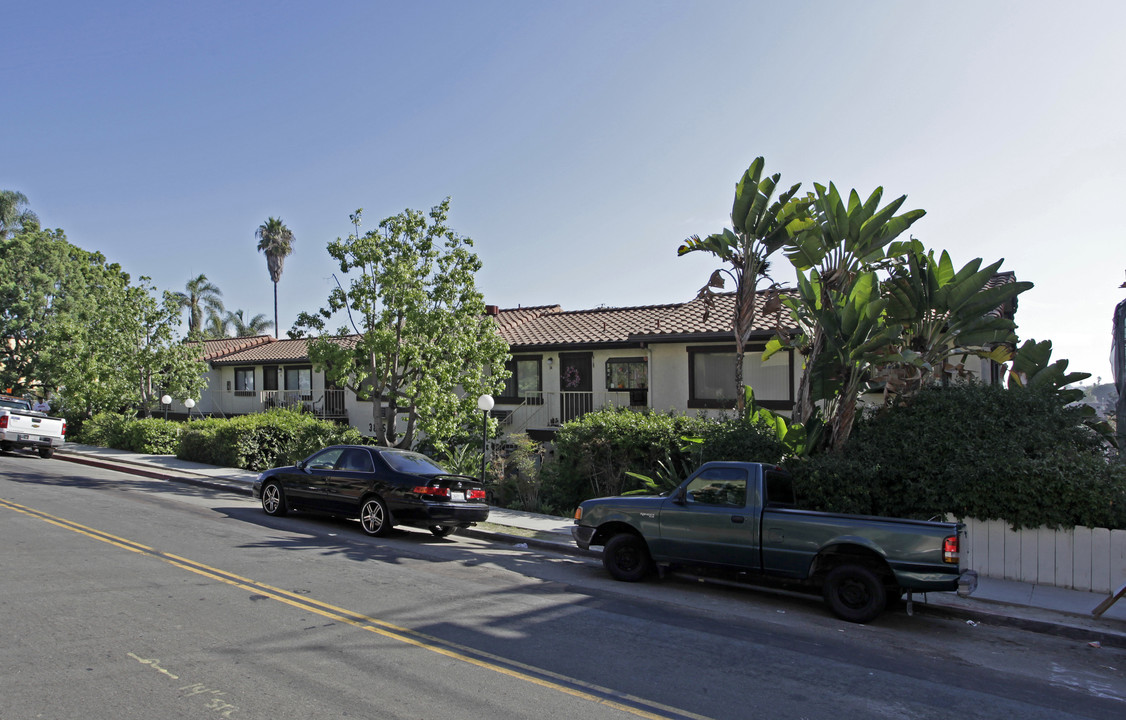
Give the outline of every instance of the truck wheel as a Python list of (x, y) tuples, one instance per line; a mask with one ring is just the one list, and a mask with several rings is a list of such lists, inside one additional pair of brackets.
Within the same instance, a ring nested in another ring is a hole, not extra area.
[(54, 453), (54, 447), (41, 447), (38, 449), (38, 453), (41, 458), (48, 459), (52, 457)]
[(605, 568), (612, 577), (620, 581), (635, 582), (644, 578), (652, 570), (652, 562), (644, 540), (630, 533), (622, 533), (612, 537), (604, 546), (603, 555), (603, 563)]
[(849, 564), (839, 566), (832, 570), (825, 579), (823, 590), (825, 601), (837, 616), (847, 621), (858, 623), (866, 623), (878, 616), (885, 609), (886, 595), (881, 579), (871, 570), (863, 566)]
[(12, 452), (15, 448), (14, 444), (9, 442), (2, 442), (0, 445), (0, 451), (7, 453)]

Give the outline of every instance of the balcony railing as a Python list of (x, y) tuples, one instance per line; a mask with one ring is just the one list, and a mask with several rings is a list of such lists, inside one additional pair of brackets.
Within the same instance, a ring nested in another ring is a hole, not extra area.
[(274, 408), (283, 408), (312, 414), (323, 419), (347, 420), (344, 390), (331, 389), (329, 390), (289, 390), (213, 392), (209, 394), (210, 407), (200, 407), (203, 411), (214, 415), (227, 416), (259, 413)]
[(565, 422), (576, 419), (594, 410), (612, 406), (621, 407), (637, 406), (638, 395), (635, 391), (632, 397), (629, 390), (617, 391), (599, 390), (595, 391), (534, 392), (527, 393), (522, 402), (509, 412), (504, 419), (505, 429), (509, 432), (522, 432), (530, 428), (544, 428), (557, 427)]

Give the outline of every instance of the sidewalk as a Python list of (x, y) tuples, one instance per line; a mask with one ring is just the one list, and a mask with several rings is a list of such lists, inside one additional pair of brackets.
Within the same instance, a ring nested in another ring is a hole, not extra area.
[[(1090, 613), (1107, 596), (1099, 594), (992, 578), (981, 577), (977, 591), (970, 598), (961, 598), (953, 593), (935, 593), (915, 598), (915, 611), (992, 624), (1006, 625), (1111, 646), (1126, 648), (1126, 598), (1117, 602), (1098, 619)], [(152, 456), (67, 442), (56, 454), (57, 459), (153, 478), (198, 485), (249, 496), (256, 472), (182, 461), (172, 456)], [(468, 535), (514, 545), (524, 545), (575, 555), (601, 556), (599, 552), (578, 550), (569, 533), (574, 521), (570, 519), (492, 507), (488, 522), (464, 532)]]

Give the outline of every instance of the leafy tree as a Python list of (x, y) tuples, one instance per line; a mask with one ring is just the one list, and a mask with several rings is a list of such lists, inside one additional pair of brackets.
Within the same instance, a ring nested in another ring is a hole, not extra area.
[[(426, 213), (410, 209), (381, 221), (378, 230), (359, 235), (360, 212), (352, 216), (357, 233), (330, 243), (327, 249), (344, 274), (353, 273), (347, 291), (339, 284), (317, 316), (302, 312), (291, 336), (302, 336), (306, 329), (322, 333), (327, 319), (340, 310), (347, 310), (355, 335), (337, 338), (319, 337), (309, 342), (309, 356), (330, 382), (354, 390), (358, 397), (372, 400), (372, 428), (379, 445), (412, 447), (422, 432), (441, 451), (447, 439), (480, 421), (475, 401), (481, 393), (500, 391), (508, 349), (491, 318), (486, 317), (484, 301), (474, 282), (482, 263), (471, 250), (472, 240), (458, 236), (447, 225), (449, 198)], [(348, 335), (350, 328), (340, 328), (340, 336)]]
[(189, 309), (189, 333), (193, 338), (203, 334), (204, 314), (216, 314), (224, 312), (224, 307), (221, 299), (222, 293), (217, 286), (207, 280), (206, 276), (202, 274), (186, 283), (185, 292), (175, 292), (175, 297), (182, 308)]
[(171, 293), (158, 300), (145, 277), (135, 286), (117, 264), (109, 264), (101, 254), (88, 252), (69, 243), (62, 232), (35, 229), (0, 242), (0, 333), (11, 340), (0, 345), (3, 351), (0, 374), (4, 386), (20, 393), (36, 387), (60, 392), (68, 416), (89, 417), (100, 411), (128, 409), (145, 412), (164, 391), (179, 397), (196, 396), (204, 381), (206, 366), (195, 357), (195, 351), (174, 341), (173, 331), (180, 323), (180, 305)]
[(25, 230), (34, 231), (39, 230), (39, 220), (37, 215), (27, 207), (28, 199), (23, 193), (11, 190), (0, 190), (0, 241)]
[(71, 351), (62, 354), (57, 361), (58, 377), (65, 388), (64, 396), (68, 412), (87, 417), (99, 411), (126, 409), (147, 417), (159, 403), (159, 398), (166, 393), (178, 399), (197, 398), (205, 384), (206, 364), (200, 361), (195, 347), (176, 342), (175, 333), (181, 321), (181, 307), (174, 293), (158, 293), (143, 276), (137, 285), (129, 284), (127, 275), (122, 274), (118, 281), (106, 287), (99, 307), (86, 307), (58, 319), (54, 331), (60, 340), (65, 338)]
[(19, 394), (42, 388), (52, 390), (59, 386), (51, 363), (54, 356), (50, 330), (53, 319), (66, 310), (68, 298), (83, 296), (78, 290), (84, 286), (87, 273), (97, 273), (105, 263), (102, 256), (83, 252), (66, 241), (65, 234), (60, 230), (41, 230), (35, 229), (0, 241), (0, 338), (7, 340), (0, 343), (0, 388)]
[[(698, 295), (705, 302), (705, 319), (714, 306), (715, 293), (713, 288), (721, 289), (726, 286), (725, 276), (734, 282), (735, 302), (732, 328), (736, 346), (735, 381), (737, 410), (742, 413), (745, 399), (738, 389), (743, 387), (743, 371), (745, 348), (751, 334), (758, 308), (758, 286), (761, 280), (768, 279), (769, 256), (808, 223), (808, 199), (793, 199), (801, 184), (796, 184), (780, 194), (777, 200), (771, 201), (781, 174), (762, 178), (764, 158), (757, 157), (737, 185), (731, 213), (732, 229), (726, 229), (701, 239), (697, 234), (685, 240), (678, 250), (678, 257), (693, 252), (709, 252), (731, 267), (716, 269)], [(765, 311), (778, 310), (780, 306), (768, 302)]]
[(266, 255), (269, 274), (274, 286), (274, 327), (278, 328), (277, 299), (277, 284), (281, 279), (285, 259), (293, 252), (294, 235), (280, 218), (269, 217), (265, 223), (261, 225), (255, 233), (258, 240), (258, 250)]

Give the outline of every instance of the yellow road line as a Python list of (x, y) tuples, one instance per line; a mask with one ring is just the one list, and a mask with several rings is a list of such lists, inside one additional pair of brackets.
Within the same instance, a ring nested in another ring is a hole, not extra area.
[[(685, 718), (691, 720), (710, 720), (704, 716), (616, 691), (546, 670), (429, 636), (394, 624), (337, 607), (310, 597), (297, 594), (135, 542), (130, 540), (0, 498), (0, 506), (125, 550), (148, 556), (193, 573), (270, 598), (302, 610), (313, 612), (327, 618), (456, 660), (633, 715), (652, 720), (668, 720), (672, 718)], [(621, 700), (611, 699), (605, 695), (615, 696)]]

